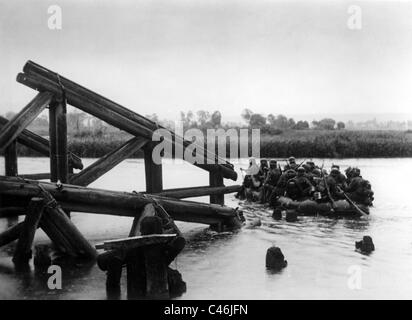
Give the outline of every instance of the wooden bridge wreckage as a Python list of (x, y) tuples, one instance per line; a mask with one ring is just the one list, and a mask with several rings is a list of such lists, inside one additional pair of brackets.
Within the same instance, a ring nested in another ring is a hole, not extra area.
[[(162, 180), (162, 166), (153, 162), (152, 151), (156, 144), (152, 139), (153, 132), (162, 126), (68, 79), (29, 60), (17, 77), (18, 82), (38, 91), (33, 100), (11, 120), (0, 118), (0, 152), (4, 154), (5, 162), (5, 176), (0, 176), (0, 217), (14, 217), (25, 215), (24, 221), (16, 224), (0, 234), (0, 247), (18, 239), (13, 259), (14, 263), (26, 263), (31, 259), (34, 235), (38, 227), (42, 228), (59, 251), (76, 258), (96, 259), (97, 254), (95, 248), (86, 240), (70, 219), (70, 211), (135, 217), (129, 237), (139, 234), (139, 230), (134, 230), (145, 207), (150, 203), (163, 208), (172, 219), (183, 221), (207, 224), (219, 232), (227, 228), (239, 228), (241, 224), (238, 210), (224, 206), (224, 194), (236, 192), (240, 189), (240, 185), (224, 186), (224, 178), (236, 180), (237, 176), (232, 164), (199, 146), (195, 146), (204, 152), (205, 160), (203, 164), (193, 163), (198, 167), (209, 172), (209, 186), (182, 188), (164, 190)], [(102, 120), (115, 127), (132, 134), (133, 138), (85, 168), (80, 158), (68, 150), (66, 112), (66, 103)], [(86, 187), (124, 160), (132, 156), (138, 150), (144, 150), (146, 191), (138, 193), (134, 192), (128, 193)], [(18, 175), (17, 148), (18, 143), (34, 150), (40, 154), (50, 158), (50, 173)], [(49, 109), (49, 140), (25, 129), (45, 108)], [(193, 142), (187, 141), (171, 132), (173, 147), (179, 144), (184, 150)], [(210, 195), (210, 204), (183, 200), (179, 199)], [(145, 242), (144, 238), (134, 240), (140, 243)], [(172, 233), (179, 234), (179, 230), (175, 227)], [(74, 173), (74, 169), (80, 169), (79, 173)], [(51, 180), (46, 182), (39, 180)]]

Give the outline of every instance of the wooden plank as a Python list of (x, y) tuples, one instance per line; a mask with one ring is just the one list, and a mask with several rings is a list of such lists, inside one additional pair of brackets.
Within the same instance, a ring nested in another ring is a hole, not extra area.
[(52, 99), (53, 95), (49, 92), (39, 92), (36, 96), (23, 110), (13, 117), (14, 118), (4, 126), (0, 132), (0, 149), (1, 153), (10, 143), (12, 143), (27, 126), (43, 111)]
[[(49, 141), (34, 133), (26, 129), (17, 137), (17, 142), (23, 145), (36, 151), (45, 156), (49, 157), (50, 153), (49, 145)], [(76, 155), (70, 152), (69, 153), (69, 165), (76, 169), (83, 169), (83, 165), (81, 159)], [(0, 129), (1, 129), (10, 121), (0, 115)]]
[(165, 244), (171, 241), (176, 238), (177, 234), (152, 234), (150, 235), (137, 236), (119, 239), (109, 240), (101, 244), (98, 244), (94, 247), (97, 249), (111, 250), (120, 249), (128, 250), (144, 246), (150, 245)]
[(5, 160), (5, 174), (8, 176), (17, 176), (18, 172), (17, 153), (17, 144), (16, 140), (14, 140), (6, 147), (4, 156)]
[(31, 259), (32, 255), (32, 246), (36, 230), (37, 230), (43, 211), (45, 203), (43, 198), (36, 197), (31, 199), (28, 208), (28, 212), (26, 216), (23, 224), (23, 228), (20, 233), (19, 239), (17, 243), (13, 258), (13, 262), (17, 264), (26, 264)]
[[(141, 136), (151, 140), (153, 133), (153, 128), (149, 128), (133, 120), (133, 117), (127, 115), (116, 109), (111, 108), (101, 102), (86, 97), (66, 87), (66, 95), (68, 103), (118, 128), (128, 132), (136, 136)], [(58, 94), (60, 93), (60, 88), (54, 80), (53, 81), (37, 74), (24, 74), (20, 73), (17, 77), (17, 81), (36, 90), (46, 90)], [(224, 177), (229, 178), (233, 180), (237, 180), (237, 173), (233, 170), (233, 166), (230, 164), (218, 164), (208, 165), (205, 158), (205, 164), (193, 164), (205, 170), (212, 171), (220, 170)], [(173, 143), (173, 139), (164, 138), (167, 142)], [(211, 157), (210, 153), (206, 152), (207, 157)], [(186, 145), (190, 145), (189, 141)]]
[(161, 192), (163, 188), (162, 173), (162, 164), (154, 164), (152, 157), (152, 153), (154, 145), (152, 143), (145, 145), (144, 152), (145, 173), (146, 185), (146, 193), (156, 193)]
[(118, 148), (107, 154), (83, 170), (79, 173), (70, 178), (70, 183), (75, 185), (86, 186), (90, 184), (109, 171), (121, 162), (126, 159), (130, 157), (138, 150), (144, 146), (149, 140), (139, 137), (135, 137), (128, 141), (124, 144)]

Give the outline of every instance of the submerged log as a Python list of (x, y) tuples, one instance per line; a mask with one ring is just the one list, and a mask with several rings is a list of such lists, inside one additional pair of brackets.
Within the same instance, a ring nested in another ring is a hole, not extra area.
[(41, 184), (60, 204), (64, 209), (81, 212), (96, 213), (135, 217), (138, 209), (142, 210), (146, 204), (156, 201), (163, 206), (170, 216), (176, 220), (209, 224), (221, 222), (231, 222), (238, 219), (237, 210), (224, 206), (173, 199), (154, 195), (120, 192), (82, 187), (71, 185), (62, 185), (62, 188), (57, 188), (56, 184), (31, 180), (22, 181), (17, 178), (0, 176), (0, 194), (7, 196), (18, 196), (23, 202), (30, 198), (39, 194), (39, 184)]
[[(156, 128), (151, 127), (147, 127), (140, 122), (136, 121), (136, 117), (142, 117), (137, 114), (125, 108), (114, 108), (113, 105), (106, 104), (104, 100), (96, 98), (94, 92), (92, 97), (82, 94), (79, 84), (72, 87), (64, 83), (68, 103), (118, 128), (128, 132), (136, 136), (140, 136), (151, 140), (154, 130), (159, 128), (156, 124)], [(55, 72), (47, 71), (46, 73), (51, 72), (50, 77), (46, 77), (37, 73), (24, 74), (20, 73), (17, 77), (17, 81), (36, 90), (44, 90), (59, 94), (61, 90), (57, 82), (57, 77)], [(219, 163), (214, 154), (212, 155), (206, 151), (205, 154), (204, 164), (193, 164), (208, 171), (220, 171), (225, 178), (229, 178), (233, 180), (237, 180), (237, 174), (233, 169), (233, 165), (229, 164), (218, 164), (208, 165), (207, 159), (212, 159), (213, 163)], [(183, 146), (186, 147), (192, 143), (186, 141)], [(166, 141), (173, 143), (173, 139), (171, 140), (165, 137)], [(59, 77), (64, 81), (68, 80), (63, 77)], [(198, 150), (204, 150), (199, 146)], [(175, 139), (177, 144), (180, 142)]]
[(28, 105), (11, 120), (4, 126), (0, 132), (0, 151), (2, 151), (19, 136), (20, 133), (37, 117), (46, 107), (52, 99), (53, 95), (49, 92), (40, 92)]
[[(50, 151), (49, 145), (49, 141), (34, 133), (26, 129), (24, 129), (17, 138), (17, 142), (38, 152), (44, 156), (49, 157)], [(83, 169), (83, 165), (81, 159), (76, 155), (70, 152), (69, 153), (69, 165), (76, 169)], [(10, 121), (0, 115), (0, 130)]]

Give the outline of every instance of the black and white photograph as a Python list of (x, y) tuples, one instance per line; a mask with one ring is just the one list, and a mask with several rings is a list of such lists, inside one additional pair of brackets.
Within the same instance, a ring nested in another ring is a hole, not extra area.
[(172, 319), (209, 317), (240, 318), (250, 314), (252, 301), (307, 300), (412, 300), (412, 202), (409, 197), (412, 167), (412, 1), (282, 0), (12, 0), (0, 0), (0, 300), (163, 300), (158, 314)]

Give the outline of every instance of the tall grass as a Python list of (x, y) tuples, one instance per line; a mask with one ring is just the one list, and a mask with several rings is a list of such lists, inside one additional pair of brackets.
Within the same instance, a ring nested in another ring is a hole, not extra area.
[[(262, 135), (260, 153), (262, 157), (287, 157), (291, 155), (298, 157), (314, 157), (341, 158), (352, 157), (359, 158), (382, 157), (412, 157), (412, 132), (390, 131), (351, 131), (347, 130), (333, 131), (309, 130), (290, 130), (274, 135)], [(98, 135), (82, 134), (69, 137), (69, 150), (81, 157), (89, 157), (94, 158), (101, 157), (119, 146), (132, 137), (124, 133), (120, 132), (115, 134), (102, 134)], [(39, 156), (36, 152), (19, 145), (19, 156)], [(143, 157), (143, 152), (136, 152), (133, 157)], [(229, 148), (227, 148), (229, 157)]]

